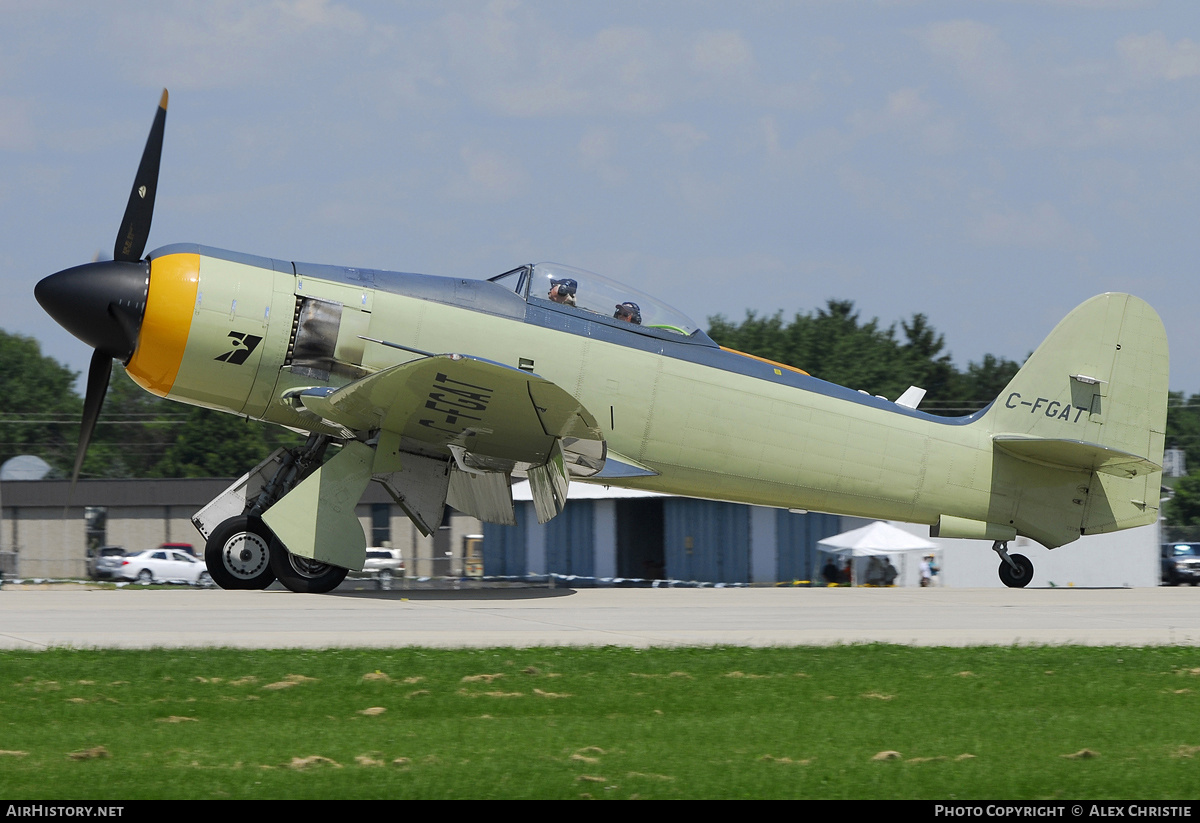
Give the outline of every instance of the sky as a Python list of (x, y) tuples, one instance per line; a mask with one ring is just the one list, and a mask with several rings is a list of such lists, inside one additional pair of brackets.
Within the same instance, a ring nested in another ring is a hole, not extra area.
[(39, 277), (110, 253), (162, 87), (171, 95), (150, 248), (189, 241), (281, 259), (485, 279), (528, 262), (554, 261), (588, 269), (657, 295), (707, 326), (707, 317), (808, 313), (838, 298), (887, 327), (924, 313), (960, 369), (988, 354), (1021, 362), (1072, 307), (1105, 290), (1134, 293), (1158, 309), (1171, 340), (1171, 390), (1200, 394), (1198, 254), (1200, 205), (1200, 3), (1139, 0), (759, 0), (338, 2), (327, 0), (0, 1), (0, 329), (38, 338), (45, 353), (84, 373), (91, 353), (39, 310), (31, 291)]

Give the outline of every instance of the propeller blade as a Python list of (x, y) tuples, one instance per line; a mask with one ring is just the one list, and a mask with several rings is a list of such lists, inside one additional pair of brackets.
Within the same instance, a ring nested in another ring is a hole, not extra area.
[(168, 90), (164, 89), (144, 150), (114, 248), (114, 261), (139, 261), (144, 253), (150, 229), (158, 180), (168, 98)]
[(72, 474), (71, 486), (72, 492), (81, 470), (82, 465), (104, 401), (112, 370), (112, 357), (99, 351), (94, 351), (90, 362), (78, 448)]

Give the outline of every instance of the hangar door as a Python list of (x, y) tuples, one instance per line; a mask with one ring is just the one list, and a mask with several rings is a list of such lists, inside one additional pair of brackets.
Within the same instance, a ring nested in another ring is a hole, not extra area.
[(750, 583), (750, 507), (738, 504), (679, 498), (664, 499), (664, 544), (667, 576), (672, 579), (712, 583)]
[(548, 573), (587, 579), (594, 576), (595, 535), (593, 501), (577, 501), (569, 505), (556, 517), (545, 524), (546, 533), (545, 538), (546, 565)]
[(817, 541), (838, 534), (843, 530), (841, 517), (837, 515), (814, 513), (799, 514), (780, 509), (776, 512), (777, 524), (777, 579), (781, 581), (806, 580), (819, 583), (819, 553)]
[(664, 527), (664, 500), (660, 498), (643, 498), (639, 499), (616, 499), (615, 504), (616, 514), (617, 572), (618, 578), (660, 580), (666, 578), (663, 543)]
[(531, 516), (530, 506), (516, 505), (515, 510), (517, 523), (514, 527), (487, 523), (483, 524), (483, 572), (486, 577), (507, 578), (524, 578), (527, 570), (526, 557), (527, 525)]

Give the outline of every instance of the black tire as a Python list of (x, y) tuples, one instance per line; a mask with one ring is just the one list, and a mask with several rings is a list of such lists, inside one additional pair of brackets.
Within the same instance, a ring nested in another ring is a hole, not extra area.
[(150, 584), (154, 582), (153, 573), (148, 569), (143, 569), (138, 573), (137, 578), (138, 582), (145, 584)]
[(1008, 555), (1018, 568), (1014, 570), (1008, 563), (1002, 560), (999, 567), (999, 577), (1006, 586), (1012, 588), (1024, 588), (1031, 582), (1034, 570), (1032, 562), (1025, 556), (1018, 554)]
[(238, 516), (224, 521), (212, 532), (205, 545), (205, 559), (208, 572), (214, 582), (223, 589), (250, 590), (263, 590), (275, 580), (275, 574), (271, 567), (271, 545), (279, 543), (271, 530), (257, 517)]
[(298, 593), (326, 593), (340, 585), (348, 573), (348, 569), (294, 555), (278, 540), (273, 540), (271, 546), (271, 567), (278, 581), (291, 591)]

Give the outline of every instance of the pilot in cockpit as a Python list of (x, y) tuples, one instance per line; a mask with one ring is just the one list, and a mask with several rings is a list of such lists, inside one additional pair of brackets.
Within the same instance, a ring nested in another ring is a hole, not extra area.
[(641, 326), (642, 320), (639, 304), (629, 301), (616, 305), (615, 319)]
[(554, 302), (575, 307), (576, 303), (577, 281), (570, 278), (550, 279), (551, 288), (548, 295), (548, 299)]

